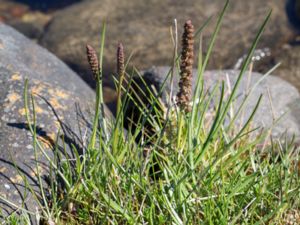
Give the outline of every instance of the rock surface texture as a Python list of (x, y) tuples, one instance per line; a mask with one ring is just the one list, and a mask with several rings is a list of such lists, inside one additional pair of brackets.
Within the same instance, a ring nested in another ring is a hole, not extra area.
[[(272, 126), (275, 120), (284, 115), (282, 119), (273, 127), (272, 132), (273, 136), (279, 137), (286, 132), (290, 137), (295, 134), (296, 139), (300, 141), (300, 97), (299, 93), (295, 87), (281, 79), (273, 76), (268, 76), (256, 85), (257, 82), (262, 78), (261, 74), (253, 72), (252, 73), (246, 72), (242, 79), (236, 95), (237, 98), (234, 104), (236, 108), (238, 107), (251, 88), (255, 86), (255, 88), (247, 101), (244, 111), (244, 119), (239, 122), (244, 122), (247, 120), (255, 106), (260, 95), (262, 94), (263, 96), (261, 103), (254, 117), (254, 127), (269, 128)], [(225, 81), (225, 93), (229, 93), (229, 87), (232, 89), (239, 74), (239, 71), (229, 70), (224, 70), (222, 71), (206, 71), (204, 75), (204, 81), (205, 89), (211, 88), (219, 82)], [(153, 85), (157, 88), (161, 88), (163, 80), (164, 80), (170, 69), (169, 67), (153, 67), (153, 68), (145, 72), (144, 77), (148, 84)], [(173, 95), (175, 96), (178, 91), (178, 75), (175, 75), (173, 83), (174, 87)], [(193, 76), (193, 89), (195, 88), (197, 71), (194, 69)], [(167, 82), (166, 87), (163, 93), (165, 94), (170, 92), (170, 82)]]
[[(5, 198), (18, 205), (24, 200), (29, 210), (35, 212), (36, 203), (33, 197), (29, 195), (24, 199), (24, 190), (22, 177), (14, 166), (14, 161), (20, 171), (25, 174), (31, 184), (37, 183), (36, 166), (34, 159), (34, 146), (25, 116), (24, 102), (23, 95), (25, 79), (28, 78), (28, 90), (29, 100), (32, 93), (35, 103), (37, 138), (50, 156), (57, 139), (58, 141), (58, 149), (62, 151), (62, 138), (64, 138), (66, 145), (68, 151), (68, 145), (73, 144), (78, 147), (78, 151), (82, 150), (85, 141), (84, 134), (89, 132), (92, 113), (91, 107), (94, 101), (94, 92), (73, 72), (62, 62), (57, 58), (46, 50), (35, 44), (13, 29), (5, 25), (0, 25), (0, 196)], [(41, 172), (46, 171), (48, 162), (38, 149), (38, 156), (41, 163)], [(6, 204), (2, 201), (0, 206), (4, 212), (4, 216), (11, 212), (13, 208)]]
[(282, 78), (288, 81), (292, 84), (299, 90), (300, 90), (300, 46), (298, 45), (294, 45), (286, 44), (286, 45), (282, 47), (280, 53), (277, 55), (275, 63), (281, 63), (277, 70), (276, 69), (275, 73)]
[[(78, 72), (90, 83), (91, 78), (85, 58), (83, 54), (86, 42), (98, 48), (100, 41), (101, 24), (103, 20), (107, 18), (106, 47), (104, 57), (104, 69), (105, 73), (115, 72), (115, 55), (118, 41), (122, 41), (127, 55), (134, 52), (131, 63), (140, 69), (148, 68), (152, 65), (171, 65), (173, 48), (169, 27), (172, 26), (175, 17), (178, 23), (178, 34), (181, 35), (182, 31), (181, 27), (187, 19), (191, 19), (196, 29), (201, 27), (209, 17), (213, 16), (212, 20), (204, 30), (203, 37), (204, 49), (206, 49), (211, 35), (213, 31), (218, 13), (222, 10), (224, 1), (214, 0), (210, 1), (204, 0), (177, 1), (170, 0), (162, 1), (152, 0), (146, 1), (133, 0), (129, 1), (109, 0), (101, 0), (97, 1), (84, 1), (67, 8), (55, 14), (53, 19), (41, 40), (42, 45), (46, 47)], [(238, 58), (247, 52), (262, 22), (270, 9), (273, 9), (272, 17), (267, 26), (258, 48), (269, 48), (274, 51), (290, 37), (291, 33), (285, 13), (285, 2), (281, 0), (274, 0), (266, 1), (255, 0), (251, 1), (235, 1), (231, 3), (223, 21), (223, 25), (217, 40), (209, 65), (209, 69), (232, 69)], [(105, 80), (109, 80), (111, 76), (107, 74)]]

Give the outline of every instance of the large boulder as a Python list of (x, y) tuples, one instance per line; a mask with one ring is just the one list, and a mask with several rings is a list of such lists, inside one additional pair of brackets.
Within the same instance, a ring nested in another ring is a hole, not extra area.
[(280, 66), (276, 69), (275, 73), (279, 76), (285, 80), (289, 81), (291, 83), (299, 90), (300, 90), (300, 46), (298, 45), (294, 45), (286, 44), (282, 48), (281, 47), (279, 52), (274, 61), (274, 63), (280, 63)]
[[(35, 44), (13, 29), (3, 24), (0, 27), (0, 149), (0, 197), (8, 200), (17, 205), (21, 206), (23, 200), (28, 209), (35, 212), (37, 203), (34, 198), (30, 195), (25, 196), (24, 183), (21, 175), (24, 174), (30, 183), (36, 185), (37, 179), (33, 139), (28, 126), (25, 116), (23, 94), (25, 79), (27, 78), (29, 83), (28, 87), (29, 101), (31, 93), (35, 101), (36, 125), (37, 138), (47, 153), (51, 156), (56, 142), (58, 139), (58, 149), (63, 151), (63, 139), (67, 150), (68, 154), (72, 154), (69, 146), (73, 145), (76, 146), (78, 151), (82, 151), (87, 140), (84, 136), (90, 132), (94, 98), (94, 94), (93, 90), (62, 62), (56, 57), (44, 49)], [(42, 174), (46, 174), (48, 162), (38, 148), (38, 154)], [(5, 216), (15, 209), (4, 201), (0, 201), (0, 208), (4, 211)], [(109, 111), (105, 108), (106, 113), (109, 117)]]
[[(152, 65), (171, 65), (173, 48), (169, 29), (176, 17), (179, 29), (179, 39), (182, 32), (181, 28), (186, 19), (192, 19), (195, 27), (199, 29), (210, 16), (214, 16), (212, 20), (203, 33), (204, 49), (206, 49), (216, 21), (217, 15), (222, 9), (225, 1), (213, 0), (192, 0), (188, 1), (174, 0), (161, 1), (151, 0), (146, 2), (137, 0), (126, 1), (110, 0), (102, 0), (98, 1), (84, 1), (56, 13), (52, 21), (43, 36), (40, 43), (54, 53), (79, 73), (86, 81), (90, 82), (91, 78), (86, 61), (83, 54), (85, 42), (98, 47), (100, 41), (101, 23), (106, 19), (107, 26), (106, 39), (106, 47), (104, 57), (104, 70), (107, 74), (106, 81), (111, 77), (110, 73), (115, 71), (115, 60), (116, 48), (118, 41), (123, 41), (127, 55), (134, 52), (131, 62), (140, 69), (145, 69)], [(209, 65), (209, 69), (233, 68), (238, 58), (246, 53), (258, 31), (259, 27), (271, 8), (273, 10), (272, 17), (267, 26), (258, 48), (265, 48), (276, 49), (289, 39), (292, 32), (289, 27), (285, 13), (285, 2), (281, 0), (273, 0), (267, 1), (253, 0), (251, 1), (232, 1), (223, 21), (223, 26), (218, 37)]]
[(34, 12), (30, 11), (26, 13), (21, 17), (19, 18), (12, 18), (6, 21), (5, 23), (10, 26), (17, 30), (23, 34), (27, 37), (35, 41), (37, 41), (42, 35), (44, 31), (44, 30), (51, 18), (51, 15), (42, 13), (40, 12)]
[(21, 3), (13, 1), (5, 0), (0, 0), (0, 22), (5, 22), (10, 20), (19, 18), (29, 11), (29, 7)]
[[(236, 100), (234, 101), (233, 108), (238, 109), (245, 97), (249, 94), (251, 89), (255, 87), (254, 91), (252, 91), (245, 105), (242, 115), (238, 121), (238, 123), (242, 125), (249, 117), (256, 105), (260, 95), (262, 94), (263, 96), (261, 103), (253, 119), (253, 127), (268, 128), (272, 127), (272, 133), (274, 137), (283, 137), (286, 133), (288, 137), (295, 136), (298, 141), (300, 140), (300, 97), (299, 93), (295, 87), (283, 80), (277, 77), (271, 75), (263, 79), (261, 74), (254, 72), (246, 72), (243, 76), (236, 94)], [(206, 71), (204, 74), (204, 86), (205, 90), (210, 89), (216, 85), (220, 85), (220, 81), (225, 81), (225, 92), (227, 97), (230, 90), (234, 86), (240, 71), (232, 70), (221, 70), (219, 71)], [(147, 85), (157, 88), (156, 93), (160, 93), (159, 91), (162, 87), (164, 81), (171, 68), (168, 67), (154, 67), (144, 72), (143, 77)], [(168, 79), (164, 87), (162, 94), (162, 98), (166, 103), (167, 95), (170, 92), (170, 79)], [(178, 83), (179, 77), (176, 71), (173, 82), (173, 96), (174, 98), (178, 91)], [(193, 91), (195, 88), (197, 78), (197, 70), (193, 70)], [(137, 83), (143, 83), (138, 81), (141, 78), (137, 78)], [(273, 122), (278, 119), (280, 120), (276, 123)], [(129, 108), (131, 113), (133, 109)], [(142, 87), (145, 92), (146, 89)]]
[[(51, 13), (45, 13), (35, 10), (31, 10), (33, 9), (22, 1), (0, 0), (0, 23), (5, 23), (13, 27), (23, 34), (31, 39), (36, 40), (40, 38), (43, 32), (45, 27), (51, 18)], [(46, 2), (43, 1), (42, 5)]]

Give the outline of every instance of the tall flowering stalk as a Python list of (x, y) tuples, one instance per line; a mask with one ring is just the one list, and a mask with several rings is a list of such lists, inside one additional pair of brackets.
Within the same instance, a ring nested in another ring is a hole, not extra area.
[(180, 109), (185, 111), (186, 113), (191, 112), (192, 109), (190, 104), (192, 97), (192, 75), (194, 55), (194, 27), (192, 24), (191, 20), (187, 20), (184, 26), (184, 32), (182, 38), (182, 50), (181, 55), (180, 72), (179, 91), (177, 95), (177, 104), (180, 108)]
[(118, 98), (117, 105), (117, 114), (119, 113), (121, 109), (120, 110), (121, 104), (121, 98), (122, 86), (125, 74), (125, 60), (124, 49), (122, 43), (120, 43), (118, 44), (117, 53), (117, 72), (119, 76), (119, 80), (117, 94)]
[(89, 64), (95, 80), (97, 80), (97, 75), (98, 77), (100, 69), (99, 67), (99, 63), (96, 51), (95, 50), (91, 45), (86, 45), (87, 57)]
[(98, 59), (97, 54), (95, 50), (92, 46), (88, 45), (86, 45), (87, 56), (88, 62), (90, 66), (93, 76), (96, 81), (96, 96), (95, 115), (93, 125), (93, 129), (90, 144), (90, 146), (88, 147), (95, 148), (97, 131), (98, 129), (98, 123), (100, 110), (99, 109), (101, 104), (100, 97), (100, 91), (101, 93), (100, 84), (100, 68)]

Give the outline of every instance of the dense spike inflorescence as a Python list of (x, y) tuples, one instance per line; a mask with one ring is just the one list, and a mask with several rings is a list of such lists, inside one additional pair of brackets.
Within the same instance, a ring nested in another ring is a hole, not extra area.
[(190, 103), (192, 98), (192, 75), (194, 55), (194, 27), (192, 24), (191, 20), (187, 20), (184, 26), (184, 32), (182, 38), (182, 48), (181, 57), (180, 72), (179, 91), (177, 95), (177, 105), (183, 110), (187, 113), (191, 111), (191, 107)]
[(86, 45), (87, 56), (88, 62), (89, 62), (92, 73), (93, 73), (94, 79), (96, 79), (99, 74), (100, 69), (99, 67), (99, 63), (96, 51), (95, 50), (91, 45)]
[(119, 83), (117, 93), (118, 98), (117, 107), (118, 113), (120, 110), (121, 98), (122, 86), (125, 74), (125, 60), (124, 49), (122, 43), (120, 43), (118, 44), (117, 53), (117, 72), (119, 76)]
[(117, 70), (118, 74), (120, 77), (124, 76), (125, 65), (125, 61), (124, 50), (122, 43), (120, 43), (118, 44), (117, 55)]

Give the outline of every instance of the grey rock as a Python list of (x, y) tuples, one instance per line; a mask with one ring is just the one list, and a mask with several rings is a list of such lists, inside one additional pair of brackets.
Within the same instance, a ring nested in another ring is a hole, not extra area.
[[(263, 96), (261, 103), (253, 119), (253, 127), (270, 128), (274, 125), (272, 131), (273, 136), (280, 137), (285, 133), (290, 137), (295, 136), (297, 140), (300, 140), (300, 123), (299, 119), (300, 107), (300, 97), (299, 93), (295, 87), (280, 78), (270, 75), (261, 80), (262, 76), (263, 75), (255, 72), (246, 72), (241, 81), (236, 94), (237, 97), (234, 103), (234, 108), (237, 109), (251, 88), (255, 87), (248, 99), (245, 106), (243, 116), (239, 119), (239, 123), (243, 124), (250, 115), (256, 104), (261, 93)], [(225, 82), (225, 93), (228, 93), (233, 87), (239, 74), (239, 71), (231, 70), (222, 70), (218, 71), (206, 71), (204, 74), (204, 85), (206, 91), (216, 85), (220, 85), (221, 80)], [(170, 69), (169, 67), (153, 67), (152, 69), (145, 71), (143, 76), (148, 85), (153, 85), (159, 90), (162, 86), (162, 82), (166, 77)], [(173, 83), (174, 90), (173, 93), (174, 98), (178, 91), (178, 73), (175, 72)], [(170, 80), (168, 80), (164, 89), (163, 95), (163, 99), (166, 99), (166, 94), (170, 92)], [(197, 71), (193, 70), (193, 91), (195, 88)], [(275, 125), (273, 121), (279, 118), (284, 115)], [(260, 79), (261, 81), (257, 83)]]
[(1, 57), (0, 64), (1, 66), (17, 72), (23, 76), (29, 76), (37, 80), (54, 84), (52, 85), (58, 86), (77, 95), (89, 99), (93, 92), (92, 90), (86, 91), (87, 87), (83, 82), (79, 83), (84, 87), (81, 87), (77, 84), (79, 80), (74, 74), (74, 72), (70, 69), (54, 55), (45, 49), (37, 45), (27, 38), (10, 27), (0, 23), (0, 51)]
[[(110, 85), (111, 72), (115, 72), (115, 58), (117, 43), (122, 40), (127, 55), (134, 51), (131, 63), (139, 69), (145, 69), (152, 65), (170, 65), (172, 61), (173, 48), (169, 28), (176, 17), (178, 24), (179, 41), (182, 31), (182, 27), (186, 19), (192, 19), (195, 29), (199, 28), (209, 17), (214, 16), (211, 22), (205, 29), (203, 35), (204, 50), (207, 48), (209, 40), (214, 28), (217, 16), (223, 7), (225, 1), (213, 0), (192, 0), (188, 1), (174, 0), (159, 1), (155, 0), (144, 1), (134, 0), (129, 1), (109, 0), (100, 0), (98, 1), (85, 1), (74, 5), (55, 14), (53, 19), (41, 40), (41, 44), (53, 52), (81, 75), (86, 81), (91, 82), (91, 77), (84, 55), (86, 42), (91, 44), (98, 48), (102, 22), (106, 17), (107, 21), (106, 46), (104, 60), (105, 81)], [(271, 0), (267, 1), (253, 0), (251, 1), (232, 1), (224, 19), (222, 28), (219, 34), (210, 60), (208, 69), (232, 69), (237, 60), (248, 51), (260, 25), (271, 8), (273, 13), (260, 42), (258, 48), (271, 48), (271, 53), (288, 40), (292, 33), (285, 14), (285, 2), (281, 0)]]
[[(58, 140), (58, 149), (63, 151), (63, 138), (66, 145), (66, 150), (73, 158), (70, 146), (71, 144), (75, 145), (80, 153), (84, 150), (85, 133), (89, 134), (91, 127), (90, 121), (92, 117), (94, 97), (95, 95), (92, 89), (84, 82), (72, 71), (56, 57), (41, 47), (40, 47), (13, 29), (5, 25), (0, 25), (0, 146), (0, 196), (20, 206), (23, 199), (29, 211), (36, 212), (37, 202), (33, 196), (29, 194), (25, 196), (24, 182), (17, 169), (28, 178), (29, 183), (34, 185), (36, 190), (37, 186), (36, 165), (34, 161), (34, 148), (33, 139), (28, 127), (28, 123), (25, 117), (23, 94), (25, 79), (28, 79), (28, 95), (32, 94), (35, 101), (36, 123), (37, 137), (51, 158), (56, 140)], [(38, 149), (38, 156), (40, 163), (42, 174), (47, 174), (48, 168), (48, 161)], [(4, 216), (12, 212), (15, 209), (1, 200), (0, 207), (4, 212)], [(110, 116), (109, 111), (105, 108), (106, 116)], [(17, 168), (13, 165), (16, 164)]]

